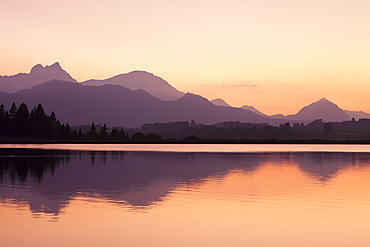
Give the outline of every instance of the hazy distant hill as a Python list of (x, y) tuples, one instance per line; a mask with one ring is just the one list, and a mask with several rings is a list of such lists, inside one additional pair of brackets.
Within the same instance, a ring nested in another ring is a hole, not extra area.
[(217, 106), (231, 107), (230, 105), (226, 103), (223, 99), (219, 98), (218, 99), (214, 99), (210, 101), (212, 103)]
[(271, 119), (286, 119), (286, 121), (296, 121), (307, 122), (312, 121), (317, 119), (321, 119), (324, 121), (346, 121), (352, 118), (358, 119), (363, 118), (370, 118), (370, 114), (364, 112), (358, 111), (347, 111), (340, 108), (335, 104), (324, 98), (320, 99), (320, 100), (302, 108), (298, 113), (286, 116), (282, 114), (268, 115), (261, 112), (252, 106), (246, 105), (240, 108), (251, 111), (262, 116), (267, 117)]
[(245, 105), (241, 107), (242, 109), (251, 111), (257, 114), (262, 116), (269, 117), (269, 116), (261, 112), (252, 106), (246, 105)]
[[(246, 105), (243, 106), (239, 108), (250, 111), (255, 113), (261, 116), (262, 116), (275, 119), (285, 119), (285, 116), (281, 114), (270, 116), (267, 115), (261, 112), (252, 106)], [(227, 102), (220, 98), (219, 98), (209, 101), (214, 104), (214, 105), (227, 107), (231, 107), (230, 105), (226, 103)]]
[(363, 119), (370, 119), (370, 114), (366, 113), (362, 111), (352, 111), (344, 110), (345, 113), (351, 118), (355, 118), (356, 120)]
[[(255, 113), (261, 116), (268, 117), (270, 117), (269, 116), (261, 112), (252, 106), (246, 105), (245, 105), (240, 108), (246, 110), (247, 110)], [(227, 102), (220, 98), (209, 101), (215, 105), (220, 106), (231, 107), (230, 105), (226, 103)], [(283, 114), (282, 117), (283, 118), (284, 118)]]
[(276, 114), (268, 116), (273, 119), (282, 119), (286, 118), (285, 115), (281, 114)]
[[(311, 104), (302, 108), (297, 114), (284, 116), (283, 114), (278, 114), (270, 116), (263, 113), (258, 110), (252, 106), (245, 105), (240, 108), (257, 114), (271, 119), (283, 119), (290, 122), (294, 121), (305, 122), (309, 122), (317, 119), (321, 119), (324, 121), (345, 121), (350, 120), (353, 116), (355, 119), (364, 118), (370, 118), (370, 114), (365, 113), (363, 112), (345, 111), (341, 109), (335, 104), (324, 98), (318, 101)], [(215, 99), (210, 101), (217, 106), (230, 106), (222, 99)]]
[(81, 125), (93, 122), (98, 123), (105, 123), (110, 126), (138, 127), (146, 123), (183, 121), (189, 121), (194, 120), (198, 123), (211, 124), (227, 121), (256, 122), (256, 123), (269, 122), (273, 124), (278, 124), (283, 121), (277, 120), (272, 120), (242, 109), (216, 106), (200, 96), (191, 94), (186, 94), (178, 100), (172, 101), (164, 101), (157, 98), (142, 90), (136, 90), (134, 91), (118, 85), (86, 86), (76, 83), (55, 80), (12, 94), (2, 94), (0, 103), (4, 103), (6, 108), (9, 109), (11, 102), (15, 101), (18, 105), (24, 101), (30, 108), (41, 102), (47, 112), (54, 111), (62, 122), (67, 122), (71, 125)]
[(13, 93), (18, 91), (24, 89), (30, 88), (36, 85), (55, 79), (72, 82), (76, 82), (76, 80), (71, 77), (65, 70), (63, 70), (58, 62), (57, 62), (52, 65), (44, 67), (39, 64), (35, 65), (28, 74), (26, 73), (20, 73), (15, 75), (9, 76), (0, 76), (0, 91), (9, 93)]
[(304, 121), (310, 120), (311, 121), (317, 119), (321, 119), (324, 121), (344, 121), (352, 119), (341, 109), (335, 104), (324, 98), (323, 98), (318, 101), (311, 104), (302, 108), (298, 113), (294, 115), (289, 115), (285, 117), (293, 120)]
[(147, 92), (156, 97), (163, 100), (174, 100), (178, 99), (184, 95), (184, 94), (173, 87), (166, 81), (161, 78), (154, 75), (150, 73), (143, 71), (135, 71), (125, 74), (121, 74), (108, 79), (102, 80), (89, 80), (81, 83), (84, 85), (97, 86), (105, 85), (106, 84), (119, 85), (123, 86), (132, 90), (142, 89)]

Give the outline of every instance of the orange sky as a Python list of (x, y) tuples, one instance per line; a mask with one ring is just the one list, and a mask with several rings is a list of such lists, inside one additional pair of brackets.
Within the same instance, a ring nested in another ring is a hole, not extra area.
[(59, 61), (64, 69), (79, 81), (95, 78), (102, 79), (134, 70), (144, 70), (160, 76), (181, 91), (200, 94), (209, 99), (222, 98), (233, 106), (252, 105), (266, 114), (287, 113), (295, 113), (303, 106), (325, 97), (345, 109), (370, 112), (370, 106), (367, 99), (370, 92), (370, 47), (370, 1), (358, 0), (349, 1), (339, 0), (303, 0), (299, 1), (275, 0), (250, 1), (232, 0), (177, 1), (163, 0), (152, 1), (146, 0), (109, 0), (105, 1), (89, 0), (57, 0), (53, 1), (39, 0), (2, 0), (0, 4), (0, 28), (1, 32), (0, 47), (0, 75), (10, 75), (22, 72), (29, 72), (32, 66), (38, 63), (46, 65)]

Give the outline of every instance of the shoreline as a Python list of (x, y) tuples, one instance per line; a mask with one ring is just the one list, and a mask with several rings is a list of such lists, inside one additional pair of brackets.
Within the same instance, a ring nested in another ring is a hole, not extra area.
[(323, 139), (295, 140), (290, 139), (284, 140), (277, 140), (273, 139), (259, 140), (200, 140), (152, 140), (130, 141), (96, 140), (36, 140), (24, 139), (12, 140), (8, 139), (6, 140), (0, 140), (0, 144), (324, 144), (322, 145), (328, 144), (332, 145), (339, 144), (343, 144), (366, 145), (370, 144), (370, 140), (321, 140)]

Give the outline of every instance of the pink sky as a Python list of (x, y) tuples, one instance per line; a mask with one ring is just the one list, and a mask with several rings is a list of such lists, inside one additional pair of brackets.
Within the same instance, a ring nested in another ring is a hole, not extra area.
[(46, 65), (59, 61), (63, 68), (79, 81), (95, 78), (102, 79), (134, 70), (145, 70), (161, 77), (179, 90), (199, 94), (209, 99), (222, 98), (233, 106), (252, 105), (266, 114), (287, 113), (295, 113), (303, 106), (324, 97), (334, 102), (344, 109), (370, 112), (369, 96), (370, 92), (370, 0), (328, 0), (324, 1), (314, 0), (289, 1), (285, 0), (240, 1), (236, 0), (173, 1), (167, 0), (150, 1), (112, 0), (103, 1), (91, 0), (53, 0), (2, 0), (0, 4), (0, 75), (9, 75), (29, 71), (33, 65), (39, 63)]

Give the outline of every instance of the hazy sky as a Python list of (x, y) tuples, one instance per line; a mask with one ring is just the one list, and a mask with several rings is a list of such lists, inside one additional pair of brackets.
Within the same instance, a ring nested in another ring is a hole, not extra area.
[(0, 75), (11, 75), (21, 72), (29, 72), (32, 66), (38, 63), (49, 65), (57, 61), (78, 81), (90, 79), (103, 79), (134, 70), (145, 70), (163, 78), (179, 90), (199, 94), (209, 99), (222, 98), (234, 106), (251, 105), (268, 114), (282, 113), (286, 114), (295, 113), (303, 106), (324, 97), (336, 103), (343, 109), (370, 111), (370, 0), (227, 0), (180, 1), (172, 0), (62, 0), (0, 0)]

